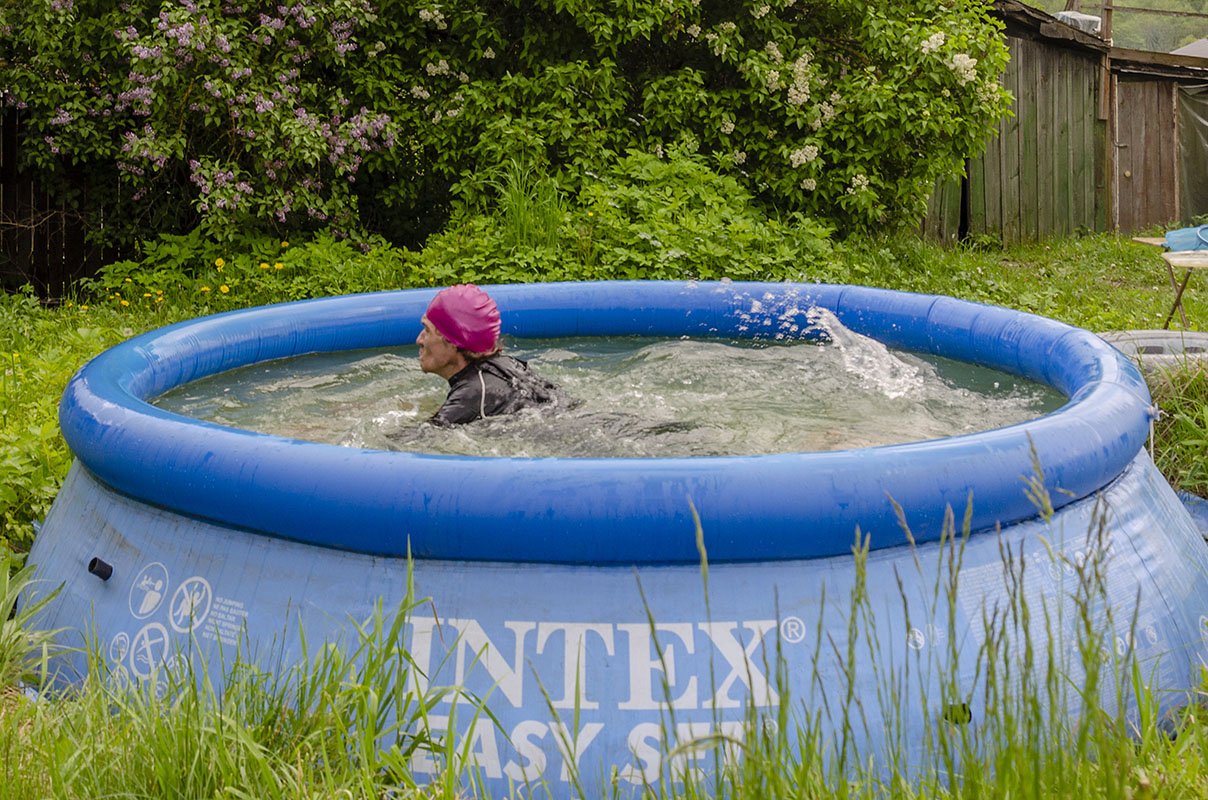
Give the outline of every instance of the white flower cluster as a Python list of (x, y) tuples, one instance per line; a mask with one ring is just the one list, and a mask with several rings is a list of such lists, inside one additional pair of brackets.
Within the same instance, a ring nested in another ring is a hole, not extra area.
[(445, 59), (441, 59), (437, 62), (433, 63), (429, 63), (425, 65), (425, 71), (431, 76), (450, 74), (450, 67), (448, 63)]
[(695, 23), (688, 26), (685, 30), (689, 37), (693, 39), (699, 38), (701, 31), (701, 27)]
[(735, 164), (740, 165), (745, 163), (747, 159), (747, 153), (743, 151), (735, 151), (732, 155)]
[(814, 191), (817, 185), (815, 179), (811, 178), (804, 178), (800, 183), (800, 188), (807, 191)]
[(434, 8), (430, 9), (421, 9), (418, 13), (421, 21), (432, 24), (439, 30), (445, 30), (447, 27), (447, 23), (439, 8)]
[(788, 101), (790, 105), (799, 106), (807, 102), (810, 96), (810, 89), (809, 84), (811, 55), (807, 52), (797, 59), (792, 65), (792, 82), (788, 89)]
[(869, 179), (863, 174), (856, 174), (852, 179), (851, 184), (846, 191), (847, 194), (852, 195), (869, 187)]
[(806, 145), (790, 153), (790, 165), (795, 168), (807, 163), (814, 161), (818, 155), (818, 146), (812, 145)]
[(425, 100), (430, 98), (430, 94), (423, 86), (417, 85), (412, 86), (410, 91), (412, 96), (418, 99)]
[(768, 41), (765, 46), (765, 51), (773, 63), (778, 64), (782, 63), (783, 57), (778, 45), (773, 41)]
[(716, 32), (710, 31), (705, 37), (714, 55), (718, 57), (724, 57), (728, 50), (729, 46), (728, 42), (722, 40), (722, 34), (731, 34), (737, 30), (737, 24), (731, 21), (727, 21), (719, 24), (716, 29)]
[(762, 4), (752, 9), (752, 16), (757, 19), (761, 19), (769, 13), (771, 9), (770, 5), (766, 4)]
[(735, 129), (735, 125), (733, 120), (729, 118), (723, 118), (720, 127), (721, 132), (726, 135), (732, 134)]
[(779, 70), (769, 70), (765, 76), (765, 83), (768, 90), (772, 91), (776, 91), (780, 88), (781, 75)]
[(495, 51), (489, 46), (482, 52), (482, 57), (489, 60), (494, 59), (496, 55)]
[(945, 33), (937, 32), (928, 37), (921, 46), (921, 51), (925, 54), (933, 52), (937, 50), (945, 43), (946, 39)]
[(977, 60), (964, 53), (959, 53), (952, 56), (948, 65), (956, 74), (959, 83), (964, 85), (972, 81), (976, 78), (976, 68)]

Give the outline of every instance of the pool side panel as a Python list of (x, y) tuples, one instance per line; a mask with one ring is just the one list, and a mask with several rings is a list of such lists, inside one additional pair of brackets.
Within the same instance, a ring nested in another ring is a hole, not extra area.
[[(642, 779), (659, 781), (663, 730), (686, 739), (716, 730), (737, 736), (748, 701), (764, 712), (790, 701), (803, 717), (822, 708), (823, 689), (833, 703), (849, 672), (834, 653), (845, 653), (850, 599), (857, 581), (852, 556), (749, 564), (714, 564), (709, 571), (710, 610), (706, 613), (699, 565), (594, 567), (419, 559), (412, 566), (417, 596), (431, 599), (411, 614), (402, 641), (436, 686), (460, 683), (484, 697), (502, 729), (474, 728), (483, 779), (494, 796), (505, 796), (509, 779), (540, 778), (558, 799), (571, 797), (556, 733), (580, 707), (580, 764), (586, 786), (600, 785), (617, 766), (625, 794), (637, 796)], [(930, 605), (934, 587), (948, 575), (943, 548), (937, 543), (871, 552), (863, 571), (876, 635), (860, 634), (855, 644), (855, 693), (869, 719), (867, 730), (857, 724), (859, 749), (869, 755), (897, 754), (913, 767), (924, 767), (922, 745), (940, 714), (939, 678), (951, 669), (976, 721), (985, 719), (978, 653), (987, 614), (1011, 606), (1000, 553), (1011, 552), (1032, 617), (1031, 635), (1042, 653), (1047, 633), (1042, 608), (1058, 619), (1056, 655), (1073, 695), (1082, 678), (1075, 632), (1081, 612), (1072, 602), (1078, 569), (1096, 547), (1099, 520), (1104, 519), (1105, 583), (1088, 613), (1109, 633), (1104, 644), (1126, 656), (1131, 646), (1162, 707), (1179, 706), (1199, 684), (1199, 667), (1208, 662), (1208, 550), (1179, 500), (1143, 452), (1100, 497), (1070, 504), (1047, 525), (1034, 521), (971, 536), (964, 549), (949, 627), (949, 604)], [(241, 646), (260, 664), (280, 669), (301, 659), (299, 630), (312, 645), (355, 642), (354, 623), (404, 601), (408, 562), (306, 545), (201, 521), (132, 500), (105, 487), (76, 464), (29, 554), (43, 590), (63, 586), (41, 622), (68, 629), (67, 642), (82, 644), (89, 632), (117, 680), (144, 684), (191, 652), (217, 676)], [(85, 571), (94, 556), (113, 565), (112, 577), (104, 582)], [(76, 678), (84, 660), (70, 657), (56, 660), (66, 678)], [(778, 652), (786, 660), (787, 687), (771, 677)], [(1054, 714), (1080, 714), (1076, 695)], [(907, 682), (887, 694), (884, 683), (892, 673)], [(824, 738), (834, 733), (837, 722), (823, 714)], [(451, 707), (442, 703), (432, 715), (439, 726)], [(1116, 694), (1106, 686), (1099, 700), (1112, 708)], [(421, 774), (432, 765), (421, 756), (412, 765)], [(541, 686), (555, 705), (559, 719), (551, 717)], [(656, 623), (652, 634), (639, 584)], [(666, 729), (669, 704), (674, 704), (676, 725)], [(507, 536), (507, 521), (498, 521), (495, 533)], [(762, 533), (756, 526), (746, 533), (754, 543)], [(810, 676), (816, 651), (819, 674)], [(692, 765), (710, 769), (709, 757)]]

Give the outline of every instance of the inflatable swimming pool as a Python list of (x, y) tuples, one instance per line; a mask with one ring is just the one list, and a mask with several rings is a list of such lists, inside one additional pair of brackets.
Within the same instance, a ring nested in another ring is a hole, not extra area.
[[(860, 752), (923, 760), (924, 727), (940, 717), (938, 680), (954, 674), (976, 725), (984, 613), (1010, 602), (1002, 553), (1027, 566), (1017, 584), (1033, 607), (1072, 608), (1071, 578), (1096, 545), (1109, 548), (1105, 601), (1090, 610), (1144, 666), (1165, 705), (1179, 704), (1208, 658), (1208, 553), (1190, 517), (1144, 450), (1153, 409), (1137, 367), (1093, 334), (1032, 315), (945, 298), (846, 286), (785, 284), (617, 282), (487, 287), (502, 311), (505, 334), (522, 337), (641, 335), (794, 339), (807, 336), (807, 310), (825, 306), (846, 326), (892, 347), (971, 361), (1049, 384), (1070, 398), (1060, 410), (1026, 423), (966, 436), (859, 450), (744, 457), (624, 459), (478, 458), (341, 448), (237, 430), (173, 415), (146, 402), (176, 385), (239, 366), (306, 353), (392, 346), (413, 341), (433, 290), (408, 290), (270, 306), (188, 321), (135, 338), (96, 357), (69, 382), (60, 407), (61, 428), (77, 459), (29, 554), (47, 585), (65, 584), (44, 624), (95, 633), (101, 652), (119, 676), (147, 682), (188, 643), (220, 675), (219, 658), (241, 642), (286, 663), (301, 658), (300, 629), (309, 644), (346, 640), (358, 620), (404, 599), (411, 554), (416, 592), (430, 601), (407, 621), (407, 641), (425, 685), (460, 684), (486, 698), (497, 725), (478, 719), (468, 731), (478, 774), (495, 797), (528, 782), (555, 797), (568, 797), (574, 772), (590, 787), (615, 777), (623, 788), (667, 778), (662, 753), (678, 743), (719, 732), (736, 735), (746, 714), (790, 703), (813, 714), (845, 680), (861, 705)], [(960, 520), (969, 506), (969, 530), (950, 604), (932, 591), (947, 581), (942, 541), (946, 513)], [(876, 634), (852, 645), (860, 663), (845, 664), (851, 593), (864, 592)], [(1028, 481), (1039, 464), (1055, 514), (1042, 519)], [(916, 663), (888, 708), (880, 681)], [(1077, 654), (1072, 630), (1056, 630), (1061, 663)], [(851, 550), (859, 535), (871, 550), (857, 572)], [(680, 768), (710, 766), (682, 750)], [(1090, 535), (1106, 517), (1107, 545)], [(700, 561), (709, 560), (707, 605)], [(416, 771), (434, 770), (431, 760), (416, 758)]]

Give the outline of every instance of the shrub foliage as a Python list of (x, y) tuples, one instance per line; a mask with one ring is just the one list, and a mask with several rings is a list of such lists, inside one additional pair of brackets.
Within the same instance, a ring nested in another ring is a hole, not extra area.
[(405, 243), (441, 228), (456, 199), (471, 204), (496, 198), (493, 170), (512, 161), (535, 166), (573, 193), (589, 175), (635, 148), (661, 157), (673, 147), (697, 153), (768, 206), (828, 220), (844, 231), (879, 228), (914, 219), (936, 178), (955, 173), (1005, 111), (1008, 95), (997, 82), (1008, 53), (983, 0), (754, 0), (737, 4), (705, 0), (323, 0), (33, 0), (10, 6), (0, 32), (0, 51), (8, 53), (3, 99), (23, 116), (29, 164), (79, 203), (108, 204), (103, 235), (140, 239), (201, 225), (210, 235), (331, 228), (337, 233), (373, 231)]

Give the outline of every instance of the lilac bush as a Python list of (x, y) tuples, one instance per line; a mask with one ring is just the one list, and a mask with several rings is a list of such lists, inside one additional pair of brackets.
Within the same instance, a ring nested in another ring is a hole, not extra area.
[(1, 88), (5, 105), (22, 115), (30, 165), (81, 202), (108, 202), (106, 235), (145, 236), (197, 226), (220, 238), (244, 229), (271, 232), (325, 229), (342, 235), (375, 232), (402, 241), (441, 226), (452, 203), (489, 203), (500, 165), (521, 162), (554, 176), (571, 192), (629, 150), (696, 152), (770, 206), (815, 216), (850, 231), (914, 221), (936, 178), (955, 173), (1005, 111), (1009, 97), (997, 82), (1008, 53), (982, 1), (756, 0), (744, 3), (674, 0), (403, 1), (399, 0), (32, 0), (9, 9), (0, 44), (10, 55)]

